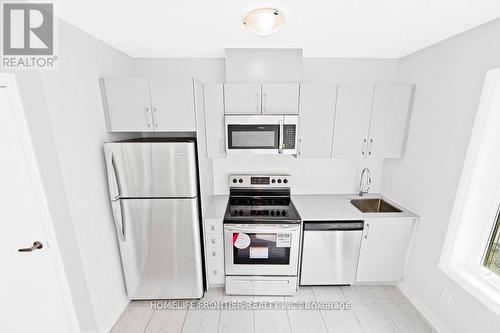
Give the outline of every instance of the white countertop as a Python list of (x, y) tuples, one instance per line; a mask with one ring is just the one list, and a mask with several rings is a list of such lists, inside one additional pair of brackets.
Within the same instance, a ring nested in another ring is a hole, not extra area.
[(227, 206), (229, 195), (212, 195), (206, 197), (203, 206), (204, 211), (203, 212), (203, 219), (214, 219), (223, 220), (224, 216)]
[[(302, 220), (309, 221), (342, 220), (361, 220), (369, 218), (419, 218), (417, 215), (394, 202), (379, 194), (365, 194), (362, 198), (354, 194), (317, 195), (292, 195), (292, 200), (300, 215)], [(382, 198), (389, 203), (402, 211), (397, 213), (363, 213), (350, 203), (350, 199), (369, 199), (372, 198)]]
[[(300, 215), (303, 220), (310, 221), (341, 220), (363, 220), (369, 218), (417, 218), (419, 216), (380, 194), (371, 193), (365, 195), (360, 199), (381, 198), (402, 211), (397, 213), (363, 213), (350, 203), (350, 199), (359, 199), (360, 197), (355, 194), (331, 194), (309, 195), (292, 195), (292, 200)], [(223, 220), (228, 201), (228, 195), (212, 195), (205, 198), (204, 206), (203, 219), (212, 219)]]

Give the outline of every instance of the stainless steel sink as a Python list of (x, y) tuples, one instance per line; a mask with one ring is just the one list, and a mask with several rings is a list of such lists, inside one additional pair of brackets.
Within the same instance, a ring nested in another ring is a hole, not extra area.
[(401, 210), (393, 206), (382, 199), (354, 199), (349, 202), (353, 205), (359, 210), (364, 213), (386, 213), (401, 212)]

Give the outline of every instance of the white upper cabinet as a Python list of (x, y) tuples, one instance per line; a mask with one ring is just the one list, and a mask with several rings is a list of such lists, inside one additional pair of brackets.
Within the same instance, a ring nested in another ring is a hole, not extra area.
[(338, 85), (337, 104), (335, 116), (335, 121), (332, 156), (335, 157), (365, 157), (369, 130), (371, 110), (373, 101), (374, 89), (374, 85)]
[(366, 219), (362, 238), (356, 278), (356, 282), (396, 282), (402, 279), (405, 267), (408, 252), (408, 248), (414, 228), (415, 219), (411, 218), (376, 218), (376, 219)]
[(108, 130), (112, 132), (145, 132), (153, 130), (152, 114), (148, 80), (144, 78), (106, 78), (100, 80), (102, 95), (104, 106), (107, 112), (107, 120)]
[(154, 130), (163, 132), (174, 131), (196, 131), (195, 111), (193, 89), (193, 80), (190, 78), (178, 78), (174, 79), (164, 78), (150, 80), (151, 101), (152, 105), (153, 115)]
[(332, 156), (337, 157), (363, 157), (386, 158), (398, 158), (402, 156), (408, 128), (409, 116), (413, 101), (414, 85), (394, 84), (387, 84), (383, 85), (339, 85), (337, 99)]
[(299, 104), (299, 84), (262, 84), (262, 114), (298, 114)]
[(212, 158), (220, 158), (225, 156), (225, 140), (224, 117), (224, 103), (223, 84), (204, 84), (205, 106), (205, 121), (207, 152), (207, 157)]
[(298, 152), (298, 156), (305, 158), (330, 158), (332, 150), (332, 144), (334, 123), (337, 91), (337, 85), (327, 84), (301, 84), (300, 89), (299, 135)]
[(261, 84), (234, 84), (224, 84), (225, 108), (225, 114), (261, 114)]
[(100, 80), (104, 101), (104, 105), (108, 120), (108, 130), (112, 132), (148, 132), (157, 131), (161, 132), (178, 131), (196, 131), (193, 83), (192, 78), (180, 78), (172, 79), (166, 78), (149, 80), (145, 78), (122, 78), (105, 78)]
[(375, 93), (373, 101), (368, 149), (368, 155), (374, 157), (393, 158), (397, 158), (401, 157), (403, 152), (408, 124), (409, 115), (413, 98), (414, 85), (393, 84), (395, 85), (377, 85), (375, 88)]

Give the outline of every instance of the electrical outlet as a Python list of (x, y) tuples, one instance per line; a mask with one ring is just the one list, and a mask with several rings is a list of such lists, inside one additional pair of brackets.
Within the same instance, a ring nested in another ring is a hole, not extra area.
[(442, 301), (446, 304), (450, 304), (452, 297), (453, 296), (451, 292), (447, 288), (443, 288), (440, 296)]

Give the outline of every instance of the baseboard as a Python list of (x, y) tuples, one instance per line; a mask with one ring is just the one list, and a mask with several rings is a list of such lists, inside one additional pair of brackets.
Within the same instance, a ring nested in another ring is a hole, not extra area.
[(99, 330), (98, 328), (98, 333), (109, 333), (122, 314), (126, 308), (129, 302), (128, 300), (124, 302), (116, 307), (115, 311), (111, 314), (104, 324), (105, 325), (100, 325)]
[(401, 282), (396, 285), (400, 290), (411, 302), (435, 330), (440, 333), (453, 333), (441, 320), (423, 301), (411, 288), (409, 288), (407, 284), (403, 282)]

